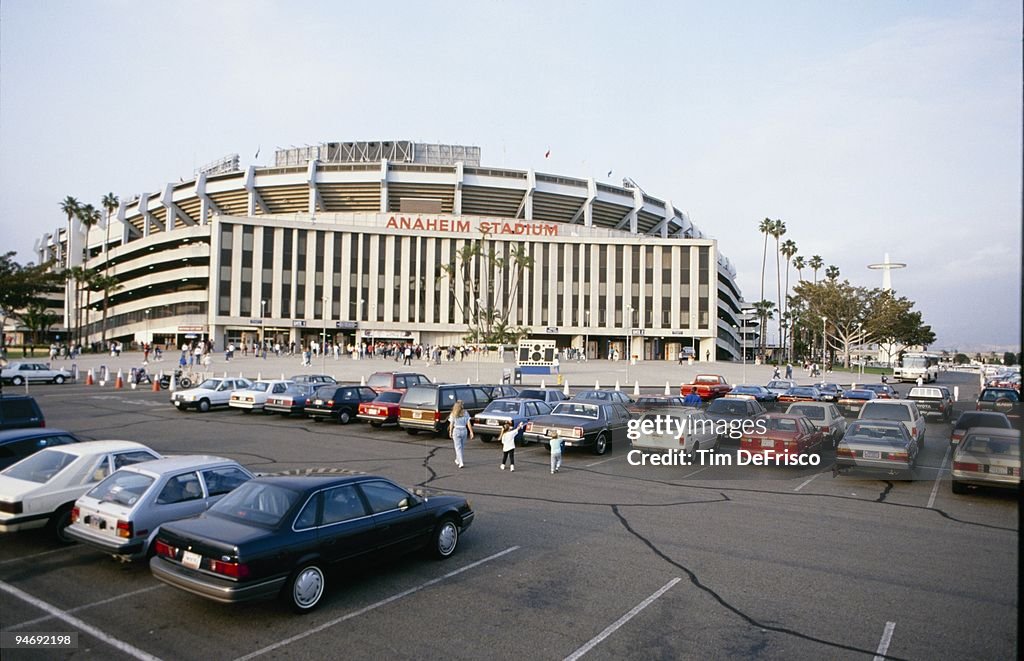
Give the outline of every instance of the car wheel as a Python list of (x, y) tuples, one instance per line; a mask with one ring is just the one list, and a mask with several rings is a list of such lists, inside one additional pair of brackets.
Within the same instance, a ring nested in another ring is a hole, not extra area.
[(378, 428), (382, 427), (382, 423), (378, 422), (371, 422), (370, 425), (374, 428)]
[(694, 442), (690, 451), (692, 455), (692, 453), (696, 453), (700, 451), (700, 446), (699, 442), (695, 441)]
[(66, 534), (67, 527), (71, 525), (71, 518), (72, 504), (67, 504), (56, 511), (49, 521), (48, 526), (49, 532), (60, 542), (66, 544), (72, 543), (76, 541)]
[(205, 399), (201, 399), (198, 405), (198, 410), (205, 413), (209, 411), (211, 406), (209, 400), (204, 398)]
[(54, 379), (54, 383), (59, 385), (64, 383), (66, 378), (62, 375), (57, 375)]
[(350, 414), (346, 411), (340, 411), (338, 418), (338, 422), (344, 425), (349, 423), (351, 419)]
[(951, 484), (953, 494), (963, 495), (968, 493), (968, 489), (967, 486), (959, 482), (953, 481)]
[(448, 517), (442, 520), (434, 531), (432, 549), (433, 554), (439, 559), (445, 559), (451, 556), (455, 551), (458, 543), (459, 535), (459, 530), (458, 526), (453, 518)]
[(405, 429), (406, 433), (410, 435), (417, 435), (420, 431), (416, 429)]
[(12, 385), (17, 386), (21, 386), (24, 382), (24, 378), (20, 376), (14, 376), (11, 380)]
[(321, 421), (320, 417), (316, 416), (309, 416), (313, 421), (317, 423), (321, 422)]
[(181, 388), (187, 389), (191, 387), (192, 383), (190, 379), (186, 377), (181, 377), (179, 384)]
[(300, 613), (308, 613), (316, 607), (324, 593), (325, 587), (325, 574), (317, 565), (308, 564), (302, 566), (293, 573), (285, 587), (284, 597), (293, 611)]
[(593, 452), (597, 455), (602, 455), (606, 453), (607, 447), (607, 440), (605, 435), (602, 432), (597, 438), (594, 447)]

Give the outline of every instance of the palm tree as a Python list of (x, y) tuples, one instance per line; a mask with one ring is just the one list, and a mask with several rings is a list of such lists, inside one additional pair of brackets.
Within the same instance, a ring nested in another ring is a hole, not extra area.
[(773, 311), (776, 305), (771, 301), (762, 299), (753, 305), (755, 313), (760, 320), (759, 335), (760, 333), (759, 352), (763, 358), (766, 344), (766, 333), (765, 331), (768, 320), (773, 318)]
[(102, 326), (101, 345), (105, 350), (106, 346), (107, 321), (109, 302), (112, 294), (124, 287), (116, 277), (111, 276), (104, 274), (94, 273), (90, 280), (90, 285), (94, 290), (103, 294), (103, 307)]
[(102, 197), (101, 204), (106, 212), (106, 233), (104, 245), (104, 256), (106, 256), (109, 243), (109, 238), (110, 220), (114, 211), (116, 211), (119, 205), (119, 198), (112, 192), (110, 192)]
[[(788, 329), (789, 325), (785, 322), (788, 320), (789, 278), (790, 268), (791, 262), (798, 249), (794, 241), (788, 240), (782, 243), (780, 250), (782, 254), (786, 258), (787, 264), (785, 287), (785, 299), (783, 299), (786, 304), (782, 306), (783, 316), (783, 328)], [(788, 346), (783, 337), (783, 347)]]
[[(77, 216), (80, 206), (80, 202), (75, 198), (71, 196), (66, 196), (60, 204), (60, 209), (67, 217), (67, 227), (65, 239), (64, 264), (63, 265), (65, 269), (69, 269), (73, 266), (71, 261), (72, 229), (72, 219)], [(68, 286), (73, 286), (77, 296), (77, 284), (70, 281), (69, 282), (65, 290), (65, 300), (69, 298)], [(72, 326), (73, 321), (73, 317), (69, 312), (67, 316), (68, 322), (68, 327)]]
[(835, 280), (839, 277), (840, 273), (840, 269), (834, 265), (830, 265), (825, 272), (826, 277), (830, 280)]
[[(783, 306), (781, 284), (781, 248), (779, 240), (786, 232), (786, 227), (784, 222), (780, 220), (774, 221), (771, 233), (776, 241), (777, 281), (777, 309), (781, 312)], [(781, 345), (782, 331), (782, 318), (780, 314), (779, 321), (779, 333), (778, 338)], [(779, 361), (779, 355), (777, 355), (775, 360)]]
[(58, 316), (47, 311), (45, 305), (38, 301), (34, 301), (29, 303), (24, 312), (20, 316), (22, 321), (29, 329), (32, 333), (33, 341), (30, 347), (31, 355), (34, 355), (35, 344), (40, 343), (40, 336), (45, 335), (54, 324), (58, 321)]
[(761, 284), (761, 288), (760, 299), (764, 300), (764, 284), (765, 274), (766, 256), (768, 235), (770, 234), (774, 225), (773, 221), (766, 217), (759, 225), (759, 230), (765, 237), (764, 242), (762, 263)]
[[(84, 320), (84, 325), (88, 325), (88, 313), (90, 302), (90, 295), (91, 291), (88, 285), (88, 278), (89, 272), (88, 268), (89, 254), (88, 238), (90, 230), (100, 221), (100, 211), (91, 204), (85, 204), (79, 208), (78, 213), (79, 220), (86, 229), (86, 235), (83, 265), (83, 270), (86, 274), (85, 285), (86, 300), (85, 302), (84, 313), (79, 310), (79, 306), (76, 304), (76, 314), (83, 315), (80, 319)], [(78, 323), (78, 345), (82, 345), (84, 338), (82, 334), (82, 323)]]
[(807, 264), (813, 271), (813, 276), (815, 285), (817, 282), (817, 274), (818, 270), (824, 266), (824, 261), (820, 255), (813, 255), (807, 263)]
[(792, 263), (793, 267), (797, 269), (799, 281), (803, 282), (802, 271), (806, 266), (806, 262), (803, 256), (798, 255), (793, 258)]

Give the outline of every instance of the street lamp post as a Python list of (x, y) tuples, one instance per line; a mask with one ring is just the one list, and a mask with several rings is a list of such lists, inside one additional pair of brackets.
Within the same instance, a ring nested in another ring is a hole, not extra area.
[(328, 306), (328, 299), (325, 295), (322, 300), (323, 332), (321, 346), (320, 348), (322, 361), (322, 367), (321, 374), (325, 373), (326, 349), (327, 326)]
[(585, 363), (588, 360), (589, 346), (589, 326), (590, 312), (591, 311), (587, 310), (584, 312), (585, 316), (585, 341), (583, 355)]
[(152, 334), (150, 324), (150, 316), (151, 310), (146, 308), (145, 312), (146, 324), (146, 336), (148, 337), (148, 341), (152, 346), (152, 339), (153, 341)]
[(823, 352), (822, 357), (822, 372), (824, 375), (825, 367), (825, 363), (827, 359), (827, 332), (826, 328), (827, 318), (822, 316), (823, 327), (822, 348)]
[(266, 300), (261, 300), (261, 308), (260, 331), (260, 348), (261, 354), (264, 349), (266, 340), (265, 335), (265, 309), (267, 302)]
[(480, 309), (483, 305), (482, 299), (476, 299), (476, 331), (474, 334), (474, 338), (476, 341), (476, 383), (480, 383), (480, 337), (481, 333), (480, 316)]
[[(354, 334), (354, 340), (356, 344), (356, 354), (357, 358), (363, 358), (363, 344), (358, 329)], [(360, 298), (358, 301), (356, 319), (356, 326), (358, 327), (361, 322), (364, 299)]]

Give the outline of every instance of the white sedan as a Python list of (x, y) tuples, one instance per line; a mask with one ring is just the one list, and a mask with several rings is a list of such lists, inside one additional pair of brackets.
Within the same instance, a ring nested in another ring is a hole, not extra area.
[(70, 541), (64, 529), (71, 523), (71, 511), (75, 501), (96, 484), (121, 467), (136, 463), (163, 458), (160, 454), (142, 444), (129, 441), (93, 441), (46, 448), (10, 466), (0, 473), (0, 532), (10, 532), (47, 526), (60, 541)]
[(61, 384), (72, 378), (72, 374), (66, 369), (55, 369), (46, 363), (24, 362), (12, 362), (0, 370), (0, 380), (11, 383), (16, 386), (22, 385), (28, 382), (37, 382)]
[(246, 389), (253, 387), (253, 382), (243, 378), (212, 378), (204, 381), (194, 388), (173, 393), (170, 401), (177, 409), (182, 411), (192, 408), (202, 412), (208, 412), (212, 407), (229, 406), (230, 398), (234, 391)]
[(293, 382), (289, 380), (260, 380), (251, 384), (249, 388), (233, 392), (230, 397), (229, 406), (248, 412), (258, 410), (262, 411), (269, 395), (284, 393)]
[[(719, 438), (714, 422), (701, 409), (672, 407), (658, 409), (644, 413), (639, 420), (635, 422), (636, 428), (630, 433), (636, 438), (631, 438), (631, 446), (636, 449), (653, 451), (680, 450), (689, 453), (705, 450), (718, 450)], [(695, 457), (692, 461), (700, 461)]]

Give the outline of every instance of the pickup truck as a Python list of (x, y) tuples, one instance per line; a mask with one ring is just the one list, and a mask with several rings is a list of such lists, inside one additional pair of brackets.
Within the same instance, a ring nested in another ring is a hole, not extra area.
[(993, 411), (1005, 414), (1012, 422), (1020, 419), (1022, 406), (1020, 396), (1014, 388), (986, 388), (981, 391), (976, 406), (976, 410), (983, 411)]
[(712, 400), (726, 395), (733, 389), (722, 375), (697, 375), (692, 383), (680, 385), (680, 395), (685, 397), (688, 393), (695, 392), (704, 401)]
[(953, 397), (946, 387), (913, 387), (907, 398), (916, 402), (921, 413), (926, 416), (937, 416), (947, 422), (951, 419), (953, 408)]

